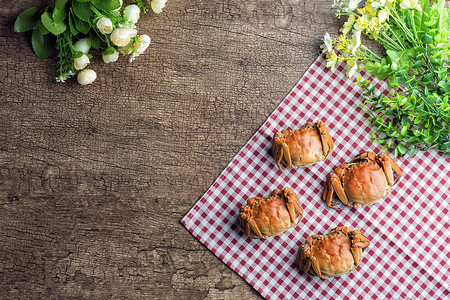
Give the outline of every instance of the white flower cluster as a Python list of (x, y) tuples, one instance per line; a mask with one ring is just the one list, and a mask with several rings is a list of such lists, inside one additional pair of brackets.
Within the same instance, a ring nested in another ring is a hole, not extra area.
[[(136, 5), (129, 5), (122, 10), (122, 15), (125, 22), (120, 24), (113, 24), (113, 21), (105, 16), (101, 16), (96, 20), (95, 24), (99, 32), (105, 36), (105, 40), (109, 47), (102, 53), (102, 58), (105, 63), (112, 63), (118, 60), (119, 54), (128, 55), (130, 63), (148, 48), (151, 40), (148, 35), (138, 35), (136, 24), (140, 17), (140, 8)], [(91, 43), (88, 37), (76, 42), (73, 46), (76, 54), (73, 63), (75, 69), (80, 71), (77, 77), (77, 82), (83, 85), (90, 84), (97, 78), (96, 72), (90, 69), (86, 69), (92, 57), (88, 53), (91, 47)], [(166, 0), (153, 0), (151, 3), (153, 9), (154, 2), (159, 7), (158, 11), (154, 9), (157, 13), (165, 4)]]

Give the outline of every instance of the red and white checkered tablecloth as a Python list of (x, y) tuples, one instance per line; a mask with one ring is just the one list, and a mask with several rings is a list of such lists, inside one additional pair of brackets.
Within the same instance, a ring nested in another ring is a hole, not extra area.
[[(192, 234), (226, 264), (250, 284), (266, 299), (450, 299), (450, 293), (450, 223), (449, 219), (450, 171), (450, 159), (443, 157), (436, 152), (421, 152), (412, 158), (408, 157), (397, 159), (404, 176), (388, 197), (372, 205), (357, 209), (346, 207), (340, 211), (328, 208), (321, 199), (327, 174), (340, 164), (348, 161), (359, 153), (366, 151), (381, 152), (380, 145), (370, 139), (371, 126), (359, 104), (362, 98), (360, 88), (353, 83), (355, 78), (347, 79), (341, 66), (333, 72), (326, 68), (324, 57), (320, 55), (289, 94), (263, 125), (232, 160), (215, 182), (181, 221)], [(371, 241), (357, 270), (341, 277), (323, 280), (317, 277), (309, 278), (294, 265), (298, 249), (308, 236), (318, 233), (326, 234), (332, 229), (339, 226), (361, 229)], [(276, 237), (265, 240), (248, 238), (243, 234), (238, 221), (239, 208), (251, 196), (266, 196), (275, 188), (281, 189), (287, 185), (297, 193), (304, 211), (304, 217), (297, 226)], [(285, 173), (280, 172), (270, 154), (271, 140), (274, 133), (282, 129), (301, 127), (308, 120), (313, 122), (322, 119), (327, 125), (335, 143), (335, 150), (329, 160), (306, 168), (294, 169), (285, 167)], [(376, 85), (380, 91), (386, 90), (387, 85), (382, 82)]]

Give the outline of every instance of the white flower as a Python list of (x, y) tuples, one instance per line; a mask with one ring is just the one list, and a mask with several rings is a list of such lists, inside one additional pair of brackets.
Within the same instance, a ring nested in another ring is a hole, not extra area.
[(355, 74), (358, 69), (358, 66), (356, 62), (357, 61), (351, 60), (347, 62), (347, 65), (351, 68), (347, 70), (346, 75), (349, 79), (350, 78)]
[(355, 10), (358, 7), (359, 3), (363, 0), (349, 0), (348, 3), (347, 8), (344, 10), (347, 12)]
[(79, 57), (74, 59), (74, 66), (76, 70), (80, 70), (85, 68), (90, 62), (90, 61), (87, 55), (85, 54), (83, 54), (83, 55)]
[(102, 55), (102, 58), (105, 63), (112, 63), (117, 61), (119, 57), (119, 52), (115, 50), (114, 51), (114, 52), (110, 54), (106, 54)]
[(361, 45), (361, 31), (356, 31), (352, 36), (351, 40), (349, 41), (348, 50), (351, 51), (353, 55), (356, 55), (356, 51)]
[(81, 52), (85, 54), (89, 52), (91, 45), (90, 39), (88, 38), (85, 38), (78, 40), (73, 46), (75, 50)]
[(129, 54), (130, 56), (129, 62), (133, 62), (132, 61), (146, 50), (150, 44), (151, 38), (147, 35), (139, 35), (137, 39), (133, 40), (127, 45), (121, 49), (123, 54)]
[(124, 9), (123, 13), (124, 19), (133, 24), (137, 23), (140, 17), (140, 8), (136, 5), (129, 5)]
[(138, 55), (143, 53), (148, 47), (150, 43), (151, 39), (148, 35), (139, 35), (138, 38), (133, 41), (130, 42), (127, 46), (123, 47), (123, 50), (129, 54), (134, 53), (138, 54)]
[(135, 29), (128, 28), (126, 27), (121, 27), (123, 28), (118, 28), (113, 31), (110, 37), (113, 44), (120, 47), (123, 47), (129, 44), (131, 40), (131, 36), (132, 37), (136, 36), (137, 32)]
[(333, 49), (333, 42), (331, 36), (330, 37), (329, 33), (326, 33), (323, 38), (324, 44), (322, 45), (323, 51), (324, 52), (331, 52)]
[(344, 24), (341, 30), (344, 35), (345, 35), (349, 32), (350, 32), (352, 28), (355, 21), (355, 17), (354, 15), (350, 15), (348, 19)]
[(386, 4), (386, 0), (373, 0), (371, 4), (372, 9), (375, 10), (375, 9), (384, 7)]
[(382, 23), (383, 23), (388, 20), (389, 14), (389, 12), (384, 8), (378, 11), (378, 18), (381, 24)]
[(102, 34), (110, 34), (113, 30), (113, 26), (112, 22), (109, 18), (103, 17), (97, 21), (96, 25), (99, 30)]
[(164, 8), (165, 4), (168, 1), (166, 0), (152, 0), (151, 2), (151, 6), (152, 10), (156, 13), (158, 13), (162, 12), (162, 8)]
[(401, 8), (406, 10), (407, 9), (414, 9), (418, 11), (422, 11), (421, 5), (419, 4), (418, 0), (403, 0), (400, 4), (400, 6)]
[(62, 82), (64, 83), (68, 78), (72, 77), (75, 73), (71, 70), (70, 71), (60, 74), (59, 76), (55, 78), (56, 80), (56, 82)]
[(97, 77), (96, 72), (90, 69), (85, 69), (78, 73), (77, 80), (79, 84), (84, 85), (90, 84), (94, 81), (95, 81)]

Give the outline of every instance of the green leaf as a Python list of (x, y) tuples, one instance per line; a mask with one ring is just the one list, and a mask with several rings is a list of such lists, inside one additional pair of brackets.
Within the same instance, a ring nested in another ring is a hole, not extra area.
[(399, 144), (397, 147), (397, 148), (402, 155), (404, 155), (408, 152), (408, 148), (402, 144)]
[(42, 23), (43, 22), (39, 19), (38, 23), (38, 27), (39, 29), (41, 34), (44, 35), (48, 34), (49, 32)]
[(73, 19), (75, 18), (71, 15), (73, 14), (71, 12), (69, 15), (69, 25), (70, 31), (74, 36), (78, 34), (79, 32), (76, 28), (76, 26)]
[(14, 31), (17, 32), (25, 32), (34, 29), (39, 19), (39, 9), (35, 7), (32, 7), (22, 12), (17, 18), (14, 25)]
[(111, 47), (109, 47), (102, 52), (102, 55), (107, 55), (112, 54), (116, 52), (115, 48), (110, 46)]
[(121, 5), (119, 0), (93, 0), (91, 1), (94, 6), (101, 10), (108, 11), (114, 10), (118, 8), (120, 8)]
[(60, 23), (65, 20), (69, 11), (67, 7), (68, 6), (62, 6), (64, 7), (60, 10), (55, 7), (55, 8), (52, 14), (52, 17), (55, 23)]
[(69, 1), (67, 0), (56, 0), (55, 3), (55, 8), (59, 10), (63, 10), (62, 9), (66, 4)]
[(408, 132), (409, 125), (405, 125), (407, 126), (403, 126), (400, 133), (402, 134), (400, 135), (406, 136), (407, 134), (407, 130)]
[(74, 53), (76, 54), (73, 55), (73, 59), (76, 59), (81, 57), (85, 54), (82, 52), (78, 51)]
[(369, 61), (365, 65), (365, 67), (369, 73), (376, 77), (380, 80), (384, 80), (388, 75), (388, 70), (387, 66), (379, 66), (376, 64)]
[(75, 25), (77, 29), (78, 30), (83, 33), (86, 34), (88, 34), (90, 27), (89, 23), (85, 22), (79, 18), (75, 16), (74, 17)]
[(88, 2), (73, 1), (72, 3), (72, 7), (75, 14), (78, 17), (82, 20), (88, 22), (90, 17), (91, 11), (90, 3)]
[(94, 30), (90, 30), (89, 34), (91, 43), (91, 47), (97, 50), (101, 49), (100, 48), (100, 42), (99, 38)]
[(41, 16), (41, 20), (46, 29), (56, 36), (62, 33), (66, 30), (66, 25), (64, 22), (56, 23), (52, 18), (51, 14), (48, 12), (44, 12)]
[(408, 70), (412, 67), (413, 63), (411, 59), (416, 56), (416, 52), (415, 49), (411, 48), (406, 50), (395, 52), (397, 51), (387, 50), (386, 52), (392, 62), (391, 67), (392, 71), (396, 71), (392, 66), (395, 62), (399, 68), (399, 69), (403, 69)]
[(395, 87), (399, 86), (399, 83), (398, 85), (397, 80), (395, 76), (389, 76), (388, 79), (388, 83), (390, 87)]
[(39, 59), (43, 60), (47, 58), (52, 53), (55, 48), (56, 38), (52, 35), (42, 35), (39, 30), (36, 26), (32, 34), (32, 46), (35, 53), (38, 57)]

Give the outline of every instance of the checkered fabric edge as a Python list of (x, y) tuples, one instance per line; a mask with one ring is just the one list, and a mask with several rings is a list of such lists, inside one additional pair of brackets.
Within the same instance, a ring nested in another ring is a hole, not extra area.
[[(372, 205), (356, 209), (347, 207), (342, 210), (330, 210), (321, 199), (326, 177), (338, 165), (349, 161), (356, 155), (365, 151), (381, 152), (381, 147), (370, 138), (372, 127), (361, 107), (361, 90), (354, 83), (354, 79), (345, 78), (345, 66), (339, 65), (334, 72), (327, 69), (324, 56), (320, 55), (286, 97), (254, 135), (231, 161), (212, 185), (181, 221), (188, 231), (267, 299), (449, 299), (450, 242), (449, 229), (450, 160), (435, 152), (422, 152), (413, 157), (396, 159), (403, 173), (403, 177), (386, 198)], [(312, 234), (325, 234), (339, 225), (361, 230), (371, 240), (371, 244), (363, 254), (363, 259), (357, 269), (343, 276), (324, 280), (317, 277), (309, 278), (295, 266), (295, 259), (300, 245)], [(297, 193), (305, 214), (299, 224), (280, 235), (265, 240), (248, 238), (243, 234), (238, 221), (239, 208), (249, 197), (258, 196), (265, 197), (274, 189), (288, 186)], [(333, 155), (325, 162), (298, 169), (285, 168), (285, 173), (280, 172), (270, 154), (271, 141), (274, 133), (283, 129), (296, 129), (308, 121), (313, 122), (319, 119), (324, 120), (335, 143)], [(376, 82), (379, 93), (386, 93), (388, 89), (386, 82)], [(386, 152), (394, 159), (392, 152)]]

